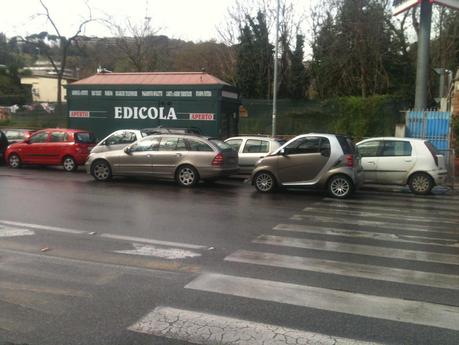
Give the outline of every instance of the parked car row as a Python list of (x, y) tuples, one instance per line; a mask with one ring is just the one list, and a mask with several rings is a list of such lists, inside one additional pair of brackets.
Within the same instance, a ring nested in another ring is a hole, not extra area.
[(270, 192), (278, 188), (318, 187), (326, 190), (335, 198), (347, 198), (363, 183), (408, 185), (413, 193), (428, 194), (435, 185), (443, 184), (447, 176), (444, 157), (438, 153), (433, 145), (426, 140), (405, 138), (373, 138), (364, 140), (354, 145), (351, 139), (341, 135), (312, 133), (300, 135), (283, 144), (275, 139), (262, 136), (231, 137), (224, 141), (199, 135), (195, 129), (150, 128), (139, 130), (128, 129), (116, 131), (97, 143), (95, 138), (89, 131), (66, 129), (46, 129), (31, 133), (24, 133), (24, 141), (8, 145), (8, 137), (0, 131), (0, 151), (11, 168), (17, 168), (25, 164), (62, 165), (65, 171), (75, 171), (79, 165), (85, 165), (87, 173), (92, 175), (97, 181), (106, 181), (115, 176), (147, 176), (174, 180), (180, 185), (188, 187), (195, 185), (201, 180), (208, 181), (235, 174), (249, 175), (253, 185), (259, 192)]

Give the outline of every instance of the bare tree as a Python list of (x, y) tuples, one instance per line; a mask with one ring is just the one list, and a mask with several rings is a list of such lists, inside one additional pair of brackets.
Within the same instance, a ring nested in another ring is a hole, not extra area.
[[(63, 35), (50, 12), (49, 8), (43, 0), (39, 0), (44, 12), (36, 14), (31, 18), (41, 17), (45, 17), (52, 27), (55, 35), (50, 35), (47, 33), (43, 33), (40, 35), (34, 35), (23, 38), (20, 39), (25, 42), (33, 45), (40, 49), (40, 53), (45, 54), (52, 66), (57, 77), (57, 99), (58, 107), (60, 107), (62, 100), (62, 82), (66, 68), (69, 50), (72, 45), (80, 35), (87, 24), (94, 21), (91, 9), (87, 2), (85, 2), (88, 13), (86, 17), (81, 20), (73, 35), (68, 38)], [(58, 52), (57, 56), (53, 54), (50, 46), (49, 41), (56, 41), (58, 45)]]
[(114, 46), (121, 56), (125, 58), (135, 71), (141, 72), (154, 70), (156, 65), (154, 43), (155, 35), (161, 30), (158, 28), (154, 28), (151, 23), (151, 19), (146, 12), (143, 23), (139, 24), (134, 24), (130, 18), (126, 19), (125, 23), (118, 23), (111, 17), (104, 19), (104, 23), (111, 31), (115, 37), (114, 42)]

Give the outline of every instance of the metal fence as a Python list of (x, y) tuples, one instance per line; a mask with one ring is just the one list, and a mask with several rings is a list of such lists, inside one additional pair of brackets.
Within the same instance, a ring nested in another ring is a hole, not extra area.
[(448, 171), (448, 181), (450, 185), (454, 186), (455, 168), (455, 151), (451, 144), (452, 140), (452, 116), (451, 112), (447, 112), (424, 110), (426, 111), (408, 111), (406, 118), (406, 137), (426, 139), (430, 141), (436, 147), (439, 152), (444, 155)]

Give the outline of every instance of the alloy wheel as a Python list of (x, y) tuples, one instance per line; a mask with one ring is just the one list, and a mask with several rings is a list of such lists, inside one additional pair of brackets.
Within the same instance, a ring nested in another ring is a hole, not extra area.
[(66, 157), (63, 162), (63, 166), (66, 171), (71, 172), (69, 171), (74, 171), (76, 168), (76, 164), (73, 158), (69, 157)]
[(111, 174), (109, 166), (104, 162), (97, 162), (93, 167), (93, 175), (97, 180), (102, 181), (108, 180), (110, 178)]
[(343, 177), (336, 177), (331, 181), (329, 189), (333, 196), (340, 198), (344, 198), (345, 197), (350, 193), (351, 189), (352, 188), (350, 183), (349, 180)]
[(413, 176), (411, 180), (410, 186), (413, 191), (414, 192), (418, 194), (424, 194), (429, 193), (432, 188), (432, 183), (429, 177), (423, 174), (418, 174), (414, 176)]
[(275, 182), (271, 174), (267, 173), (261, 173), (256, 176), (255, 183), (257, 189), (262, 192), (268, 192), (273, 190)]
[(18, 168), (20, 165), (20, 157), (15, 154), (14, 154), (10, 156), (8, 161), (11, 168)]
[(185, 186), (191, 186), (195, 183), (196, 177), (196, 175), (193, 169), (189, 167), (185, 167), (181, 168), (178, 174), (178, 178), (180, 183)]

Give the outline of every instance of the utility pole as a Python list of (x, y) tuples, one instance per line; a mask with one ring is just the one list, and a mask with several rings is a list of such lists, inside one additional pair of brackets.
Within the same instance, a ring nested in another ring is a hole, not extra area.
[(420, 13), (420, 20), (418, 40), (417, 65), (415, 102), (415, 110), (424, 110), (427, 105), (427, 89), (429, 77), (429, 51), (431, 27), (432, 9), (432, 3), (428, 0), (421, 0)]
[(273, 93), (273, 102), (272, 125), (272, 136), (274, 137), (276, 134), (276, 124), (277, 102), (277, 85), (278, 63), (278, 42), (279, 24), (280, 2), (280, 0), (277, 0), (277, 4), (276, 27), (276, 37), (275, 42), (274, 65), (274, 70)]

